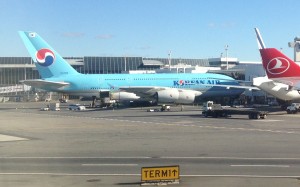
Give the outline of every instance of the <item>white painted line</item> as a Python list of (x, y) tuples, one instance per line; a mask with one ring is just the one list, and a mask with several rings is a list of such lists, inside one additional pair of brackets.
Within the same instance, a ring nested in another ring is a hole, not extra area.
[(82, 164), (82, 166), (138, 166), (138, 164)]
[(300, 161), (300, 158), (295, 158), (289, 157), (291, 158), (285, 158), (281, 157), (275, 158), (253, 157), (209, 157), (185, 157), (160, 156), (158, 157), (147, 157), (139, 156), (133, 157), (135, 156), (129, 157), (113, 157), (115, 156), (109, 157), (18, 157), (12, 156), (14, 157), (4, 156), (0, 156), (0, 159), (219, 159), (230, 160), (228, 159), (237, 160), (291, 160)]
[(27, 140), (29, 139), (18, 137), (12, 136), (0, 134), (0, 142), (15, 141), (22, 141)]
[[(157, 122), (147, 122), (141, 121), (129, 120), (110, 118), (105, 118), (101, 117), (97, 118), (91, 117), (73, 116), (67, 115), (60, 115), (46, 114), (47, 115), (53, 117), (57, 116), (58, 117), (62, 117), (81, 118), (88, 118), (98, 120), (112, 120), (120, 122), (127, 121), (127, 122), (143, 124), (151, 124), (169, 126), (188, 127), (208, 128), (213, 129), (218, 129), (233, 130), (242, 131), (261, 132), (266, 133), (285, 134), (296, 134), (296, 135), (300, 134), (300, 132), (294, 131), (283, 131), (267, 129), (258, 129), (238, 128), (234, 128), (218, 126), (198, 125), (194, 126), (182, 124), (174, 124), (166, 122), (161, 122), (163, 123)], [(265, 122), (284, 121), (282, 120), (252, 120), (253, 122), (257, 121), (258, 122)], [(41, 114), (37, 113), (30, 113), (31, 114), (42, 115), (46, 115), (44, 114), (46, 113)], [(30, 112), (23, 112), (25, 113), (29, 113)]]
[(7, 157), (4, 156), (0, 157), (0, 159), (150, 159), (153, 157)]
[(87, 174), (83, 173), (77, 173), (79, 174), (73, 173), (75, 174), (69, 173), (0, 173), (0, 175), (45, 175), (62, 176), (141, 176), (141, 174), (105, 174), (89, 173), (91, 174), (85, 173)]
[[(89, 173), (80, 173), (76, 174), (68, 173), (0, 173), (0, 175), (42, 175), (61, 176), (141, 176), (141, 174), (107, 174), (93, 173), (87, 174)], [(203, 175), (191, 174), (189, 175), (180, 175), (180, 177), (230, 177), (249, 178), (293, 178), (297, 179), (300, 178), (300, 176), (286, 175), (287, 176), (277, 175), (279, 176), (273, 175)]]
[(253, 120), (255, 123), (255, 121), (260, 122), (275, 122), (284, 121), (282, 120), (272, 120), (268, 119), (270, 120)]
[(273, 167), (284, 168), (288, 168), (291, 166), (287, 165), (229, 165), (232, 167)]
[(197, 126), (197, 127), (216, 129), (234, 130), (241, 131), (251, 131), (256, 132), (254, 131), (261, 132), (275, 133), (290, 134), (300, 134), (299, 132), (293, 131), (281, 131), (277, 130), (263, 129), (255, 129), (251, 128), (253, 129), (247, 128), (239, 128), (225, 127), (209, 126)]
[(300, 176), (291, 176), (285, 175), (287, 176), (277, 175), (279, 176), (273, 175), (179, 175), (182, 177), (230, 177), (247, 178), (293, 178), (298, 179)]
[(223, 159), (230, 160), (228, 159), (239, 160), (295, 160), (299, 161), (300, 159), (300, 158), (266, 158), (260, 157), (262, 158), (256, 157), (252, 157), (254, 158), (248, 157), (173, 157), (167, 156), (163, 156), (158, 158), (165, 159)]

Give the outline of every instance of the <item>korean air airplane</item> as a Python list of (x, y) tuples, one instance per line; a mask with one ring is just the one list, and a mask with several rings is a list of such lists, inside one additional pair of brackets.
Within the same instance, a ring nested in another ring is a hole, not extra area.
[(27, 80), (23, 81), (25, 84), (48, 91), (59, 92), (66, 94), (88, 97), (99, 98), (101, 93), (109, 93), (112, 99), (127, 100), (141, 99), (148, 100), (155, 100), (159, 103), (169, 103), (186, 104), (193, 103), (197, 97), (205, 98), (208, 97), (238, 97), (245, 89), (249, 89), (249, 87), (242, 86), (235, 80), (231, 77), (219, 74), (204, 73), (196, 74), (138, 74), (83, 74), (79, 73), (68, 63), (46, 42), (35, 32), (28, 32), (20, 31), (19, 33), (34, 62), (42, 79)]

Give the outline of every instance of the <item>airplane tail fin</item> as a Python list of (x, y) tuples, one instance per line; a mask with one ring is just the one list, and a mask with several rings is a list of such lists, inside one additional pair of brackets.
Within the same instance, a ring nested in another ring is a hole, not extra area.
[(42, 78), (46, 78), (63, 76), (71, 74), (79, 74), (75, 69), (56, 52), (53, 48), (36, 33), (34, 32), (19, 31), (19, 34), (23, 41), (29, 53), (33, 60), (38, 71)]
[(265, 49), (260, 49), (260, 53), (261, 55), (264, 68), (266, 71), (268, 78), (273, 78), (294, 77), (299, 77), (300, 75), (300, 66), (293, 61), (278, 50), (274, 48), (267, 48)]
[(259, 49), (263, 49), (266, 48), (261, 36), (259, 31), (258, 28), (255, 28), (255, 30), (257, 37), (258, 47)]
[(259, 47), (263, 65), (264, 68), (269, 79), (270, 78), (271, 79), (289, 77), (299, 77), (300, 75), (300, 66), (293, 61), (278, 50), (274, 48), (266, 48), (261, 36), (257, 28), (255, 28), (255, 30)]

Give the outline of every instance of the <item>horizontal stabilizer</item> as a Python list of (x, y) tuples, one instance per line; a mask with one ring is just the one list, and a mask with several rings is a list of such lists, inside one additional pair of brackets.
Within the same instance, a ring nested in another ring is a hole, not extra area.
[(47, 80), (37, 79), (32, 79), (30, 80), (24, 80), (20, 81), (20, 82), (25, 84), (31, 86), (38, 88), (44, 89), (51, 88), (58, 89), (68, 85), (70, 84), (66, 82), (65, 82), (45, 81)]

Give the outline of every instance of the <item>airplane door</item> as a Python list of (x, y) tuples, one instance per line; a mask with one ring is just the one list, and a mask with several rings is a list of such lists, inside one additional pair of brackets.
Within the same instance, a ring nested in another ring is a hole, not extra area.
[(102, 89), (102, 87), (105, 81), (104, 81), (103, 77), (100, 77), (98, 81), (100, 81), (98, 83), (100, 88)]
[(133, 78), (131, 76), (127, 76), (126, 78), (126, 82), (127, 86), (132, 86), (133, 82)]

